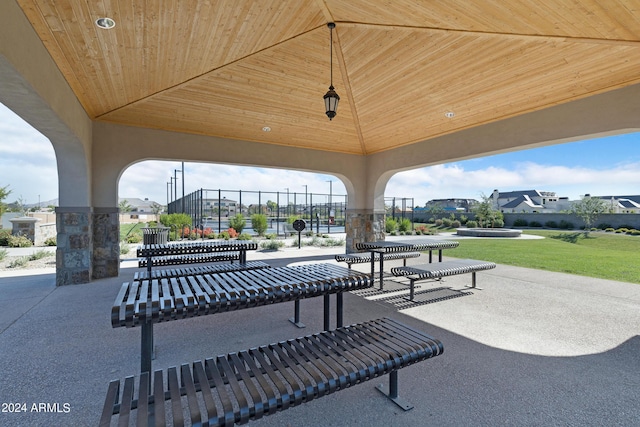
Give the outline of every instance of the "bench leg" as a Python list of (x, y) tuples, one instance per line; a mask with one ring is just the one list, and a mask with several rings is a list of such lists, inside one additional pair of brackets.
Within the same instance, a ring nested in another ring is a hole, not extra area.
[(336, 328), (339, 328), (343, 326), (343, 293), (339, 291), (336, 295)]
[(410, 289), (409, 300), (412, 301), (414, 300), (414, 287), (415, 279), (410, 279)]
[(324, 330), (329, 332), (330, 328), (330, 295), (325, 293), (324, 298)]
[(149, 322), (143, 322), (141, 329), (141, 373), (147, 372), (151, 372), (152, 365), (153, 351), (153, 323)]
[(299, 328), (304, 328), (307, 326), (306, 325), (300, 322), (300, 300), (296, 300), (295, 302), (294, 311), (294, 317), (290, 318), (289, 321)]
[(472, 284), (471, 286), (467, 285), (465, 286), (468, 287), (476, 289), (481, 290), (483, 289), (481, 288), (476, 287), (476, 273), (474, 270), (472, 273)]
[(407, 411), (413, 408), (413, 406), (398, 396), (398, 371), (392, 371), (389, 375), (389, 387), (387, 392), (383, 384), (377, 385), (376, 389), (404, 410)]

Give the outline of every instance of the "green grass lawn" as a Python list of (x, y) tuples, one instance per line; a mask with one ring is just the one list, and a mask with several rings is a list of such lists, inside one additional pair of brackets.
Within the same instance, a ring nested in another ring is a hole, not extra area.
[(544, 239), (529, 240), (517, 239), (461, 239), (459, 248), (445, 251), (446, 256), (490, 261), (503, 264), (545, 270), (634, 283), (640, 283), (640, 237), (611, 233), (593, 232), (587, 237), (581, 232), (541, 230), (526, 230), (525, 234), (544, 236)]

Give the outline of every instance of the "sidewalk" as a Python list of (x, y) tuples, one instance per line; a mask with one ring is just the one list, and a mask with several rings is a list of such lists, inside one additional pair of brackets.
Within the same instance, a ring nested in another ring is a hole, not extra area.
[[(640, 285), (499, 265), (496, 269), (478, 273), (478, 289), (469, 295), (400, 310), (376, 297), (364, 298), (351, 294), (345, 295), (345, 320), (348, 324), (388, 315), (442, 340), (446, 351), (442, 356), (402, 369), (399, 373), (399, 394), (416, 406), (412, 411), (403, 412), (373, 389), (387, 378), (375, 380), (248, 424), (258, 426), (461, 426), (523, 426), (552, 425), (575, 426), (636, 426), (640, 411)], [(110, 308), (122, 282), (130, 280), (137, 268), (123, 268), (119, 277), (75, 286), (55, 287), (55, 277), (52, 273), (0, 278), (0, 402), (25, 403), (29, 411), (22, 413), (0, 412), (0, 426), (97, 426), (109, 380), (138, 373), (139, 365), (140, 328), (113, 329), (110, 324)], [(322, 298), (302, 300), (302, 320), (308, 327), (301, 331), (287, 320), (293, 313), (293, 302), (157, 325), (156, 332), (156, 359), (153, 367), (158, 369), (319, 331), (322, 327)], [(286, 265), (303, 262), (332, 261), (334, 254), (344, 252), (344, 248), (289, 248), (272, 252), (250, 252), (249, 259), (261, 259), (273, 265)], [(447, 287), (466, 290), (470, 275), (448, 277), (443, 283), (424, 282), (423, 288)], [(30, 412), (33, 403), (59, 403), (60, 412)], [(368, 264), (353, 266), (368, 272)], [(387, 269), (401, 261), (385, 263)]]

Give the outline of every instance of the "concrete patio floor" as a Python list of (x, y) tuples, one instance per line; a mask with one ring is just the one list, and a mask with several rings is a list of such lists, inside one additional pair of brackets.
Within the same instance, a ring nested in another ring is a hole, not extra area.
[[(405, 413), (373, 389), (376, 384), (388, 382), (385, 376), (251, 423), (256, 426), (493, 426), (497, 425), (520, 426), (554, 425), (571, 426), (638, 426), (640, 412), (640, 285), (500, 265), (495, 269), (478, 273), (478, 289), (468, 295), (400, 310), (385, 302), (352, 294), (345, 295), (345, 322), (352, 323), (385, 316), (396, 318), (443, 341), (445, 352), (439, 357), (402, 369), (399, 373), (400, 395), (416, 406)], [(110, 309), (121, 283), (131, 279), (136, 268), (123, 268), (119, 277), (75, 286), (57, 287), (52, 273), (8, 277), (0, 275), (0, 382), (0, 426), (97, 426), (109, 380), (139, 373), (140, 329), (111, 328)], [(156, 358), (154, 370), (320, 331), (322, 327), (322, 298), (302, 301), (302, 320), (308, 327), (300, 330), (287, 320), (293, 313), (293, 302), (157, 325), (155, 329)], [(304, 247), (271, 252), (252, 252), (248, 259), (261, 259), (275, 266), (329, 260), (345, 249)], [(422, 289), (445, 287), (464, 289), (471, 275), (448, 277), (443, 283), (425, 282)], [(27, 412), (5, 412), (17, 404), (24, 404)], [(386, 270), (402, 261), (386, 262)], [(50, 412), (36, 412), (40, 403)], [(355, 266), (368, 272), (368, 264)], [(409, 264), (425, 261), (413, 258)]]

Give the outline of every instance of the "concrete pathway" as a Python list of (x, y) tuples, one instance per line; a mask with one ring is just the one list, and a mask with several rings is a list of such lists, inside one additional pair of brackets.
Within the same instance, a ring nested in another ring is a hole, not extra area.
[[(400, 370), (400, 394), (416, 406), (413, 410), (404, 413), (374, 390), (374, 386), (388, 379), (380, 378), (251, 423), (256, 426), (512, 426), (638, 426), (640, 404), (640, 285), (499, 265), (496, 269), (478, 273), (477, 281), (480, 288), (465, 296), (400, 310), (376, 297), (345, 296), (345, 321), (352, 323), (385, 316), (396, 318), (443, 341), (446, 352), (441, 356)], [(122, 282), (130, 280), (136, 268), (123, 268), (119, 277), (80, 285), (56, 288), (54, 273), (8, 277), (0, 275), (0, 400), (7, 410), (10, 403), (25, 404), (26, 412), (0, 412), (0, 426), (96, 426), (109, 381), (139, 372), (140, 329), (111, 328), (109, 311)], [(157, 325), (156, 329), (156, 359), (153, 367), (158, 369), (319, 331), (322, 327), (322, 299), (302, 300), (302, 320), (308, 327), (302, 331), (286, 320), (293, 314), (293, 302)], [(304, 247), (272, 252), (250, 252), (250, 259), (261, 259), (273, 265), (329, 260), (344, 249)], [(465, 290), (471, 275), (449, 277), (443, 282), (424, 282), (423, 289), (442, 287)], [(354, 266), (368, 272), (368, 264)], [(401, 261), (385, 263), (387, 269)]]

